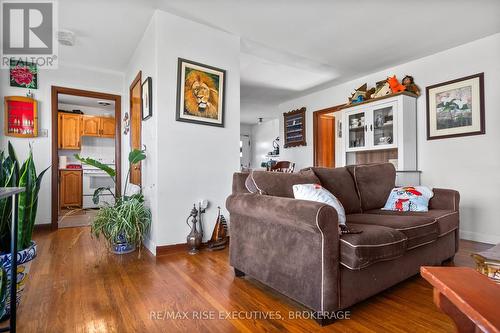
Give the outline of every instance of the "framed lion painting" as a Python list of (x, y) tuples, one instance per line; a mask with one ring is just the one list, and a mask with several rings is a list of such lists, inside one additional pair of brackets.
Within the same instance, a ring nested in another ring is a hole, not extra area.
[(178, 70), (177, 105), (176, 120), (186, 122), (215, 126), (224, 127), (225, 76), (227, 71), (180, 58), (179, 58), (178, 63)]

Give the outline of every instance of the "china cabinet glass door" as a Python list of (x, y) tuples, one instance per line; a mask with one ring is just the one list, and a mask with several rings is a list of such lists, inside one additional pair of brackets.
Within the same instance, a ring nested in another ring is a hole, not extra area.
[(366, 147), (366, 139), (365, 135), (366, 131), (366, 125), (365, 112), (359, 112), (348, 115), (348, 148), (361, 148)]
[(394, 145), (395, 131), (394, 107), (390, 105), (390, 106), (381, 107), (373, 110), (373, 146), (375, 147), (390, 146)]

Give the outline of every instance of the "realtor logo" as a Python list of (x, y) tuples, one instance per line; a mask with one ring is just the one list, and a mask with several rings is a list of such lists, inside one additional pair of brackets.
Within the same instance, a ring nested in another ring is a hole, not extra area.
[(32, 1), (31, 2), (11, 1), (2, 1), (1, 5), (2, 9), (2, 67), (8, 67), (11, 58), (13, 59), (35, 63), (40, 67), (50, 67), (54, 68), (54, 63), (57, 58), (56, 53), (57, 43), (55, 39), (55, 24), (56, 20), (55, 9), (56, 2), (50, 0), (44, 1)]

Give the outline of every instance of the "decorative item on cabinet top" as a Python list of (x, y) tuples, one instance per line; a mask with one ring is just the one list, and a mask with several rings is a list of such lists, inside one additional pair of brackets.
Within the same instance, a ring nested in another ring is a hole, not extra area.
[(6, 136), (10, 136), (24, 138), (29, 138), (38, 136), (38, 126), (37, 101), (31, 98), (19, 96), (4, 96), (5, 111), (4, 131)]
[(299, 146), (306, 146), (305, 117), (306, 108), (302, 106), (302, 108), (288, 112), (283, 114), (284, 118), (284, 136), (285, 140), (284, 144), (284, 148), (287, 148)]

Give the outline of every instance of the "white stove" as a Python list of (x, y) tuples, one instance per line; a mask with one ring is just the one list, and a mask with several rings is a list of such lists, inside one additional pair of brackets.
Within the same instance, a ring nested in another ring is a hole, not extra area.
[[(83, 175), (83, 208), (98, 208), (106, 203), (110, 204), (114, 204), (114, 199), (113, 195), (115, 193), (115, 184), (112, 178), (104, 171), (92, 166), (84, 164), (82, 167)], [(94, 204), (93, 199), (94, 191), (101, 187), (109, 187), (113, 194), (112, 194), (108, 191), (101, 192), (100, 199), (98, 204)], [(114, 160), (96, 159), (100, 162), (114, 169), (115, 169), (115, 165)]]

